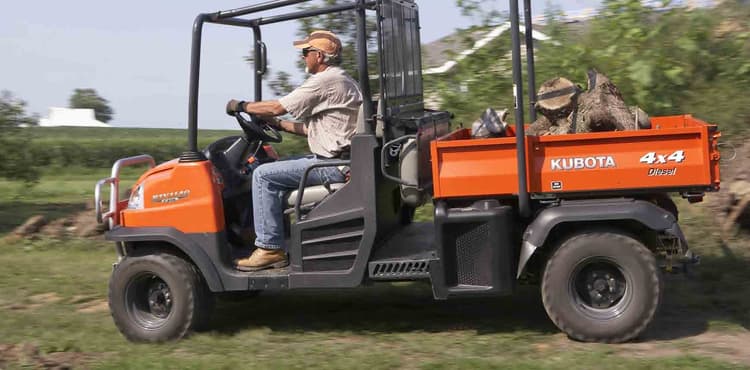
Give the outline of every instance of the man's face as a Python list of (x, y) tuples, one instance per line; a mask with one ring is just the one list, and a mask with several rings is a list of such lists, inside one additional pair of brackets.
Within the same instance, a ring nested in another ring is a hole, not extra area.
[(302, 58), (304, 59), (306, 66), (306, 72), (314, 74), (320, 62), (318, 58), (322, 55), (320, 51), (312, 48), (307, 48), (302, 50)]

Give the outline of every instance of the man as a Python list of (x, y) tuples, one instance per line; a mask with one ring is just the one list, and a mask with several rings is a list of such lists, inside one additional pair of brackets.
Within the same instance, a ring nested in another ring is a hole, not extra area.
[[(358, 113), (362, 100), (362, 95), (357, 83), (340, 68), (342, 46), (338, 37), (330, 31), (314, 31), (306, 39), (293, 42), (296, 48), (301, 49), (307, 72), (313, 74), (304, 83), (288, 95), (273, 101), (247, 102), (232, 100), (227, 104), (227, 113), (242, 112), (254, 114), (268, 119), (269, 123), (278, 129), (307, 137), (311, 155), (300, 159), (272, 162), (260, 166), (253, 172), (252, 187), (253, 209), (256, 238), (255, 243), (256, 249), (250, 257), (237, 261), (237, 269), (244, 271), (256, 271), (269, 268), (280, 268), (288, 265), (288, 258), (284, 249), (283, 194), (298, 187), (305, 169), (312, 164), (325, 159), (338, 158), (348, 153), (351, 139), (355, 132)], [(318, 185), (345, 181), (345, 175), (338, 167), (325, 167), (312, 170), (307, 180), (307, 185)], [(304, 123), (278, 120), (273, 117), (288, 113)]]

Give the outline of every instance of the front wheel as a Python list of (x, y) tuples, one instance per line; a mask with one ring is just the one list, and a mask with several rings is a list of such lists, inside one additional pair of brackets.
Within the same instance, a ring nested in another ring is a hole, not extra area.
[(572, 338), (581, 341), (615, 343), (627, 341), (639, 336), (652, 320), (660, 302), (661, 294), (661, 281), (654, 256), (644, 245), (635, 239), (616, 230), (595, 230), (579, 233), (565, 240), (547, 262), (542, 283), (542, 297), (545, 308), (550, 318), (558, 327)]
[(159, 342), (180, 339), (193, 330), (205, 326), (209, 315), (212, 297), (196, 269), (190, 263), (179, 257), (168, 254), (150, 254), (141, 256), (127, 257), (113, 270), (109, 286), (109, 306), (115, 324), (123, 335), (129, 340), (139, 342)]

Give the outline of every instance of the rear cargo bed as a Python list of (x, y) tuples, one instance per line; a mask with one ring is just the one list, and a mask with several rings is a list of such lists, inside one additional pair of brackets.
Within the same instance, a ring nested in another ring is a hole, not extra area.
[[(689, 115), (652, 118), (652, 129), (643, 130), (526, 137), (528, 191), (532, 196), (553, 193), (561, 197), (567, 194), (658, 191), (698, 192), (717, 191), (719, 187), (719, 162), (718, 139), (720, 135), (715, 125), (708, 124)], [(512, 196), (518, 193), (518, 186), (515, 137), (484, 139), (472, 139), (470, 129), (460, 129), (431, 142), (434, 198), (478, 197), (483, 196)], [(509, 135), (514, 135), (510, 128)]]

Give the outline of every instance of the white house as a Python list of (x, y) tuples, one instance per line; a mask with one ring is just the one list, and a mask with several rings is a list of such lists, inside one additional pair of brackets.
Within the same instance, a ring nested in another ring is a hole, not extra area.
[(112, 127), (112, 126), (100, 121), (96, 120), (94, 109), (77, 109), (54, 107), (50, 107), (48, 117), (39, 119), (39, 127), (46, 127), (68, 126), (87, 127)]

